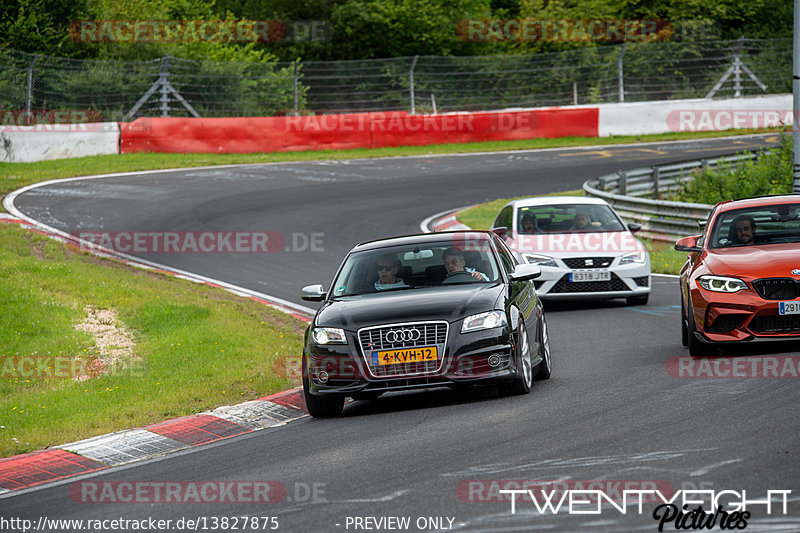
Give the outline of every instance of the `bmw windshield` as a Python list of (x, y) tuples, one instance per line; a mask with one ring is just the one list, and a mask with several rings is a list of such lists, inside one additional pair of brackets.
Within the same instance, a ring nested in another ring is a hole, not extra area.
[(709, 248), (721, 248), (756, 245), (790, 243), (800, 243), (800, 204), (792, 203), (754, 207), (724, 212), (717, 217)]

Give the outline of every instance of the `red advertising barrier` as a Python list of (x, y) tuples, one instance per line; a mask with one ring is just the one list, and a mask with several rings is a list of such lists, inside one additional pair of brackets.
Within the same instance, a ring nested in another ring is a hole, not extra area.
[(142, 118), (130, 123), (121, 123), (120, 151), (124, 153), (143, 152), (188, 153), (261, 153), (308, 150), (367, 148), (543, 138), (573, 136), (598, 137), (598, 108), (551, 108), (516, 112), (470, 113), (439, 115), (411, 115), (405, 112), (389, 112), (310, 116), (213, 118)]

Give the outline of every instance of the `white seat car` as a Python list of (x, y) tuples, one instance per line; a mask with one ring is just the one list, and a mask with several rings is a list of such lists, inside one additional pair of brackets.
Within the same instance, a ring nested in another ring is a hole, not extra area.
[(511, 201), (503, 207), (494, 222), (492, 229), (503, 237), (509, 248), (516, 253), (522, 262), (538, 265), (543, 273), (535, 282), (536, 294), (544, 300), (571, 299), (626, 298), (629, 305), (646, 305), (651, 289), (650, 277), (651, 273), (650, 257), (645, 247), (633, 234), (642, 227), (637, 224), (625, 225), (608, 203), (601, 199), (570, 196), (550, 196), (529, 198)]

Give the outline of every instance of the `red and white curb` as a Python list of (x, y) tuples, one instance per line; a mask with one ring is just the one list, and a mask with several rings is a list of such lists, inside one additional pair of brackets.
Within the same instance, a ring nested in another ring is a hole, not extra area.
[(423, 220), (420, 224), (420, 228), (421, 232), (426, 233), (460, 230), (468, 230), (472, 228), (457, 221), (458, 213), (475, 206), (471, 205), (441, 212), (430, 216)]
[(301, 389), (292, 389), (260, 399), (233, 406), (223, 406), (208, 412), (184, 417), (148, 426), (95, 437), (45, 450), (38, 451), (0, 460), (0, 497), (10, 495), (15, 491), (80, 475), (157, 457), (272, 427), (282, 425), (307, 415)]

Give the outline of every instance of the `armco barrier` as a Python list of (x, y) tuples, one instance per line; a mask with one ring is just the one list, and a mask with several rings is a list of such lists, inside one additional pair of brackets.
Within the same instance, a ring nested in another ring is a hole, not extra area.
[(636, 169), (605, 175), (586, 181), (583, 186), (586, 195), (605, 199), (627, 221), (638, 223), (642, 225), (641, 235), (662, 241), (673, 242), (679, 238), (700, 233), (700, 229), (707, 219), (713, 205), (670, 201), (641, 197), (645, 195), (652, 195), (657, 198), (662, 193), (679, 189), (684, 183), (695, 178), (696, 172), (706, 168), (712, 168), (722, 164), (733, 164), (739, 161), (757, 158), (758, 154), (747, 153), (704, 160), (697, 160), (667, 165)]
[(387, 147), (409, 145), (421, 145), (578, 136), (597, 137), (597, 108), (549, 108), (514, 112), (431, 115), (412, 115), (402, 112), (307, 116), (231, 118), (142, 118), (130, 123), (122, 123), (120, 149), (121, 153), (142, 152), (203, 153), (259, 153), (310, 150)]
[(0, 126), (0, 159), (4, 162), (32, 162), (44, 160), (118, 153), (120, 136), (118, 122), (106, 122), (104, 123), (47, 124), (32, 126)]

